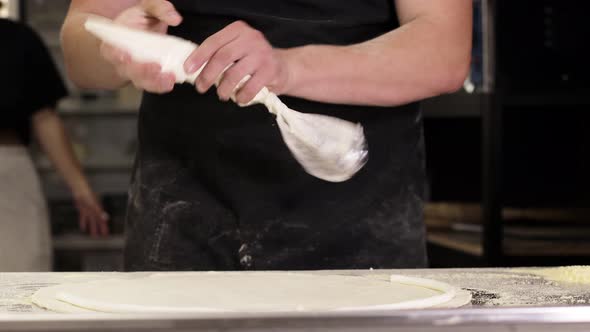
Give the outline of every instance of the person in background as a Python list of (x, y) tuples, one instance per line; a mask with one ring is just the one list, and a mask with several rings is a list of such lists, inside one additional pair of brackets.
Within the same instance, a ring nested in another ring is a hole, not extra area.
[[(425, 183), (422, 117), (418, 101), (460, 89), (468, 72), (471, 46), (472, 0), (120, 0), (73, 0), (62, 30), (62, 45), (70, 78), (81, 87), (115, 89), (131, 82), (145, 91), (139, 117), (139, 146), (130, 193), (126, 233), (125, 265), (128, 270), (266, 270), (412, 268), (427, 267), (424, 224), (422, 218)], [(365, 167), (349, 181), (338, 183), (322, 181), (307, 174), (293, 158), (282, 139), (273, 116), (261, 104), (243, 109), (229, 100), (235, 87), (248, 74), (252, 78), (235, 94), (238, 103), (247, 103), (265, 86), (282, 97), (288, 106), (299, 111), (334, 116), (363, 124), (369, 147), (369, 160)], [(158, 64), (136, 62), (127, 54), (99, 41), (83, 29), (85, 20), (90, 14), (106, 16), (126, 26), (182, 37), (201, 44), (183, 65), (190, 74), (207, 62), (194, 87), (188, 84), (176, 86), (174, 74), (163, 72)], [(228, 66), (218, 85), (214, 84)]]
[(72, 192), (79, 214), (79, 221), (81, 229), (95, 236), (108, 234), (108, 217), (89, 185), (74, 154), (62, 122), (55, 110), (56, 102), (67, 95), (66, 88), (45, 46), (37, 34), (24, 24), (0, 18), (0, 39), (2, 43), (0, 54), (0, 62), (3, 68), (0, 78), (0, 271), (12, 272), (35, 271), (50, 271), (52, 267), (52, 251), (48, 213), (38, 177), (28, 152), (27, 147), (34, 136)]

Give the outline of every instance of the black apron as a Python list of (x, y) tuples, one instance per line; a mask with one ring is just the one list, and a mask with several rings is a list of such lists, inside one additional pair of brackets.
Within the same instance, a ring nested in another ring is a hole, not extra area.
[[(326, 104), (288, 97), (280, 97), (289, 107), (302, 112), (327, 114), (363, 124), (369, 145), (369, 162), (354, 178), (342, 183), (325, 182), (306, 173), (292, 156), (283, 141), (273, 116), (261, 105), (241, 108), (230, 102), (220, 102), (214, 89), (203, 95), (197, 93), (192, 85), (183, 85), (166, 95), (144, 94), (139, 117), (139, 146), (130, 193), (127, 225), (126, 266), (127, 270), (273, 270), (381, 268), (410, 268), (426, 266), (425, 234), (422, 218), (424, 183), (424, 148), (421, 113), (417, 103), (395, 108), (364, 107)], [(365, 41), (396, 28), (398, 24), (392, 0), (282, 0), (276, 1), (195, 0), (173, 1), (185, 19), (179, 27), (170, 29), (170, 33), (199, 43), (235, 20), (243, 20), (262, 32), (275, 47), (291, 47), (309, 44), (351, 44)]]

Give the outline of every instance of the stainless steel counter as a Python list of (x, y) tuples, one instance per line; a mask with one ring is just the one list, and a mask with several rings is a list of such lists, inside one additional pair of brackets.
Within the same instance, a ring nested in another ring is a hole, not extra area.
[(362, 313), (357, 315), (339, 314), (246, 315), (201, 316), (191, 315), (138, 315), (128, 316), (99, 314), (93, 315), (63, 315), (45, 311), (31, 304), (30, 297), (38, 288), (61, 283), (113, 277), (114, 273), (58, 273), (0, 274), (0, 331), (77, 331), (81, 330), (102, 331), (179, 331), (212, 330), (266, 331), (285, 330), (351, 331), (355, 330), (376, 331), (393, 330), (416, 331), (467, 331), (476, 329), (480, 332), (489, 331), (586, 331), (590, 330), (590, 292), (590, 285), (564, 284), (550, 281), (522, 270), (498, 269), (447, 269), (441, 270), (405, 270), (321, 271), (312, 273), (331, 273), (372, 277), (382, 277), (388, 274), (398, 274), (428, 278), (447, 282), (470, 291), (473, 295), (472, 305), (452, 310), (428, 310)]

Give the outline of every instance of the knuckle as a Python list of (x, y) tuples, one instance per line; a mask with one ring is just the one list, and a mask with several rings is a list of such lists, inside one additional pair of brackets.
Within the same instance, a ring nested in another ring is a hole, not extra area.
[(146, 81), (150, 81), (153, 80), (154, 76), (155, 76), (153, 72), (152, 72), (148, 69), (143, 67), (139, 67), (134, 69), (134, 76), (138, 77), (138, 79), (142, 79)]
[(253, 69), (257, 69), (264, 68), (265, 62), (266, 62), (265, 57), (259, 54), (255, 54), (249, 61), (251, 61), (251, 66)]
[(229, 99), (230, 93), (230, 91), (228, 87), (226, 86), (220, 86), (217, 90), (218, 95), (220, 98), (221, 99), (225, 100)]
[(146, 79), (156, 81), (161, 79), (162, 78), (162, 74), (159, 69), (158, 69), (154, 67), (145, 67), (144, 71), (143, 69), (144, 76)]
[(263, 33), (261, 31), (254, 29), (250, 29), (248, 33), (249, 37), (250, 38), (254, 40), (259, 42), (261, 41), (265, 41), (265, 37)]
[(135, 79), (131, 79), (131, 83), (135, 86), (134, 87), (140, 90), (144, 88), (143, 87), (141, 83), (140, 81), (139, 83), (139, 81)]
[(236, 87), (239, 83), (241, 80), (246, 74), (240, 71), (235, 71), (233, 72), (228, 74), (227, 80), (232, 89)]
[(265, 42), (260, 48), (260, 51), (263, 57), (270, 59), (273, 59), (274, 57), (274, 50), (271, 45)]
[(207, 89), (213, 85), (215, 81), (215, 77), (211, 74), (209, 73), (208, 75), (206, 72), (204, 76), (203, 74), (200, 80), (200, 87), (204, 89)]
[(266, 40), (266, 38), (264, 34), (260, 31), (255, 29), (252, 29), (253, 33), (257, 38), (262, 40)]
[(262, 48), (262, 49), (267, 55), (273, 57), (274, 59), (275, 51), (275, 50), (270, 43), (266, 42)]
[(232, 83), (226, 78), (224, 78), (218, 87), (217, 90), (220, 97), (228, 96), (231, 92), (232, 87)]
[(143, 0), (140, 5), (146, 11), (150, 13), (158, 15), (159, 14), (164, 14), (170, 11), (174, 10), (174, 6), (168, 1), (162, 0)]
[(258, 57), (258, 64), (264, 71), (264, 68), (266, 68), (270, 67), (273, 63), (272, 57), (267, 53), (265, 52), (261, 52)]
[(213, 71), (214, 69), (210, 67), (208, 68), (206, 68), (200, 75), (203, 82), (208, 83), (212, 82), (215, 78), (215, 75)]
[(155, 1), (158, 1), (156, 0), (142, 0), (142, 2), (140, 4), (141, 8), (142, 8), (147, 11), (152, 11), (155, 6)]
[(174, 10), (174, 7), (171, 2), (167, 1), (161, 1), (160, 9), (164, 12), (168, 12)]
[(262, 88), (262, 84), (260, 82), (256, 82), (249, 87), (248, 94), (252, 99), (256, 93), (257, 94)]
[(129, 78), (129, 75), (125, 67), (123, 66), (115, 66), (116, 73), (120, 76), (124, 78)]
[(249, 26), (245, 21), (241, 20), (237, 20), (231, 24), (232, 27), (237, 28), (244, 28)]
[(241, 90), (238, 99), (241, 103), (246, 103), (250, 101), (253, 97), (255, 88), (254, 84), (248, 84)]
[(218, 61), (224, 64), (228, 64), (234, 61), (234, 56), (235, 58), (236, 51), (230, 48), (226, 47), (219, 51), (215, 57), (217, 61)]
[(154, 84), (151, 82), (145, 81), (141, 82), (140, 80), (139, 85), (139, 86), (147, 91), (157, 93), (159, 92), (159, 90), (156, 84)]
[(237, 97), (237, 102), (240, 104), (244, 104), (248, 103), (251, 99), (246, 91), (242, 91)]

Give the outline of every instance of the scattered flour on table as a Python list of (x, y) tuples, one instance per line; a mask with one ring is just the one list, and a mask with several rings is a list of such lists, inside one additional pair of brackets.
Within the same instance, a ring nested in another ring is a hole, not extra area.
[(556, 282), (536, 273), (531, 269), (514, 270), (506, 269), (492, 269), (480, 269), (472, 271), (454, 271), (450, 272), (433, 270), (422, 270), (415, 272), (408, 271), (399, 274), (411, 276), (418, 276), (444, 282), (472, 292), (472, 305), (489, 307), (502, 306), (508, 307), (527, 306), (590, 305), (590, 288), (588, 284), (567, 284)]
[(552, 268), (533, 270), (529, 272), (539, 275), (551, 280), (559, 282), (571, 283), (584, 284), (590, 285), (590, 266), (566, 266), (562, 267)]

